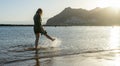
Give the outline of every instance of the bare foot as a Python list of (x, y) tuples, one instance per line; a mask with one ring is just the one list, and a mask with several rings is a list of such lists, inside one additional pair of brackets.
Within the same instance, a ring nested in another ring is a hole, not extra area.
[(52, 39), (53, 42), (55, 39)]

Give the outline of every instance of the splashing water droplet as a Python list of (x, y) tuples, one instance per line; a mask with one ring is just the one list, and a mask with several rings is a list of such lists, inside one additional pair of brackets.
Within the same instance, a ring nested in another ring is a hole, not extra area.
[(61, 40), (55, 37), (54, 36), (55, 40), (53, 41), (49, 40), (49, 39), (42, 42), (41, 42), (39, 46), (42, 47), (46, 48), (53, 47), (53, 48), (58, 47), (61, 45)]
[(56, 38), (55, 37), (55, 41), (51, 42), (50, 48), (51, 47), (59, 47), (61, 43), (61, 40)]

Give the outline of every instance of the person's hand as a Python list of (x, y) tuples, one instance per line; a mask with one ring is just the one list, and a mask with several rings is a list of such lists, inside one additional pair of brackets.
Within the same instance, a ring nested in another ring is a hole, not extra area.
[(48, 31), (44, 30), (44, 34), (47, 34), (47, 32)]

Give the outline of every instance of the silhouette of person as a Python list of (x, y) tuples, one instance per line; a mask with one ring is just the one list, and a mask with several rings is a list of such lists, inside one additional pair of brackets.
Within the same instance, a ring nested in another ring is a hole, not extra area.
[(46, 29), (45, 31), (42, 25), (41, 26), (42, 18), (41, 20), (42, 12), (43, 12), (41, 8), (39, 8), (36, 12), (33, 18), (34, 22), (34, 31), (36, 39), (35, 40), (35, 44), (36, 54), (37, 52), (38, 44), (40, 36), (40, 34), (45, 36), (52, 41), (56, 40), (54, 39), (47, 34)]

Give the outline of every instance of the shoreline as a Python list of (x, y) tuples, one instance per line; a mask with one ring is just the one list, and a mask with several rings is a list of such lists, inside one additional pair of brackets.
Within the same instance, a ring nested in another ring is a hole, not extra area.
[(89, 53), (82, 54), (72, 55), (62, 56), (56, 57), (44, 58), (40, 58), (40, 55), (34, 55), (36, 56), (31, 59), (32, 58), (30, 58), (24, 61), (19, 61), (3, 64), (6, 66), (14, 66), (18, 65), (16, 66), (21, 66), (21, 64), (24, 66), (35, 66), (33, 65), (40, 66), (81, 66), (79, 65), (84, 66), (88, 66), (89, 63), (89, 66), (112, 66), (117, 65), (117, 66), (119, 65), (119, 61), (120, 61), (119, 59), (118, 61), (119, 57), (115, 58), (117, 57), (114, 55), (119, 54), (120, 51), (105, 51), (107, 52), (103, 52)]
[[(61, 26), (59, 27), (64, 26), (120, 26), (120, 25), (42, 25), (45, 26), (54, 27), (58, 27)], [(0, 24), (0, 26), (35, 26), (32, 24)]]

